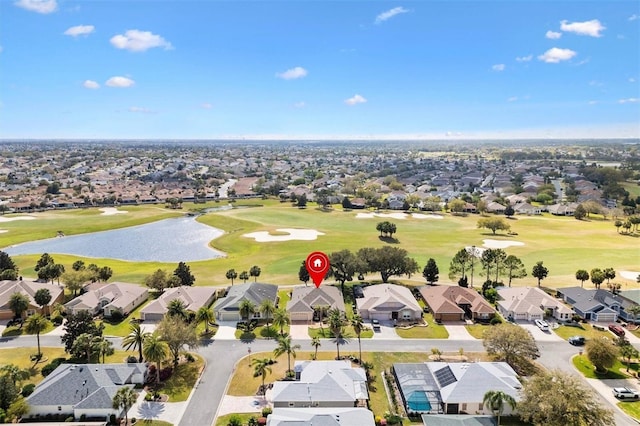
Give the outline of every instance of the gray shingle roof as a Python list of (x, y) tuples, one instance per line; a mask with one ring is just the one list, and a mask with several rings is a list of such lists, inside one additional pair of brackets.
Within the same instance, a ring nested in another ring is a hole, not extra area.
[(277, 297), (278, 285), (259, 283), (253, 282), (232, 286), (225, 297), (218, 299), (214, 305), (214, 312), (222, 311), (231, 312), (239, 310), (240, 303), (244, 298), (259, 306), (265, 298), (275, 303)]

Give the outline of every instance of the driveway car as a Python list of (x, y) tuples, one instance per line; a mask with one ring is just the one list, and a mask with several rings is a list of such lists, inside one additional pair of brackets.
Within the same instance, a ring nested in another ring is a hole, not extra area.
[(639, 399), (640, 397), (640, 392), (624, 387), (615, 387), (617, 388), (613, 388), (613, 393), (616, 398), (623, 399)]
[(372, 319), (372, 326), (374, 331), (379, 331), (381, 330), (379, 320), (375, 319)]
[(535, 324), (540, 330), (545, 331), (549, 331), (549, 325), (546, 321), (537, 319), (535, 320)]
[(572, 345), (576, 346), (580, 346), (584, 345), (586, 340), (584, 336), (573, 336), (568, 339), (568, 342)]
[(620, 325), (616, 324), (609, 324), (608, 329), (616, 335), (620, 337), (625, 335), (625, 331)]

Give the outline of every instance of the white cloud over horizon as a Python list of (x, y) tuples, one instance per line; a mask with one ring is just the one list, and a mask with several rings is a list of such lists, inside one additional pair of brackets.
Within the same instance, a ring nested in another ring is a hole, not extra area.
[(110, 87), (127, 88), (133, 86), (135, 83), (135, 81), (129, 78), (121, 76), (113, 76), (107, 80), (105, 84)]
[(303, 101), (301, 101), (294, 103), (294, 107), (299, 109), (300, 108), (304, 108), (306, 105), (307, 104)]
[(155, 113), (155, 111), (142, 107), (132, 106), (128, 108), (128, 111), (134, 113), (141, 113), (148, 114)]
[(169, 50), (174, 49), (170, 42), (166, 41), (162, 36), (154, 34), (149, 31), (142, 31), (135, 29), (133, 30), (127, 30), (124, 35), (120, 34), (113, 36), (110, 40), (110, 42), (115, 48), (128, 50), (134, 52), (142, 52), (152, 48), (160, 47)]
[(27, 10), (43, 14), (47, 14), (52, 13), (56, 11), (58, 6), (56, 0), (18, 0), (13, 3), (17, 6)]
[(554, 47), (549, 49), (543, 54), (538, 56), (538, 59), (547, 63), (558, 63), (563, 61), (569, 60), (578, 54), (576, 52), (570, 49), (566, 49)]
[(516, 61), (519, 62), (528, 62), (532, 60), (533, 58), (533, 54), (531, 54), (524, 56), (520, 57), (516, 57)]
[(213, 107), (213, 105), (212, 104), (208, 102), (205, 102), (201, 104), (200, 107), (204, 109), (212, 109)]
[(289, 80), (301, 78), (307, 76), (308, 72), (305, 68), (298, 66), (291, 69), (289, 69), (281, 73), (275, 73), (276, 77), (286, 80)]
[(639, 98), (635, 98), (631, 97), (633, 98), (620, 99), (619, 98), (618, 103), (622, 104), (631, 103), (638, 103), (640, 100)]
[(492, 66), (492, 70), (495, 71), (499, 72), (504, 71), (505, 67), (505, 64), (496, 64)]
[(638, 19), (640, 19), (640, 15), (634, 14), (632, 15), (628, 18), (628, 21), (634, 21)]
[(100, 84), (95, 81), (91, 80), (86, 80), (83, 82), (83, 86), (88, 89), (96, 89), (100, 88)]
[(558, 39), (562, 37), (562, 33), (549, 30), (548, 30), (545, 35), (546, 38), (549, 39)]
[(86, 35), (90, 34), (94, 32), (95, 28), (93, 25), (77, 25), (79, 26), (74, 26), (69, 28), (62, 34), (67, 35), (74, 37), (76, 37), (80, 35)]
[(409, 12), (409, 10), (402, 7), (396, 7), (381, 13), (375, 17), (375, 24), (379, 24), (390, 19), (395, 16)]
[(584, 35), (594, 37), (600, 37), (603, 35), (600, 33), (606, 29), (606, 27), (602, 25), (598, 19), (593, 19), (593, 20), (581, 22), (573, 22), (571, 23), (566, 20), (561, 21), (561, 30), (565, 32), (569, 32), (574, 33), (578, 35)]
[(347, 105), (353, 106), (362, 103), (366, 103), (367, 99), (362, 96), (356, 93), (353, 97), (349, 98), (344, 101)]

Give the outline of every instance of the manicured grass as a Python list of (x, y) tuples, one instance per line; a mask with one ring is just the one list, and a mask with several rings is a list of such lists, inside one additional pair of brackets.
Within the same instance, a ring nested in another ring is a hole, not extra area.
[[(334, 337), (327, 325), (322, 328), (308, 328), (308, 335), (312, 338), (316, 337), (323, 338), (332, 338)], [(352, 326), (348, 326), (344, 328), (344, 332), (343, 336), (347, 339), (357, 341), (357, 336)], [(368, 338), (372, 338), (374, 334), (373, 329), (367, 328), (361, 332), (360, 339)]]
[[(246, 340), (263, 339), (276, 339), (281, 336), (279, 326), (277, 329), (271, 322), (268, 328), (265, 324), (257, 327), (253, 332), (247, 333), (239, 329), (236, 329), (235, 334), (235, 338), (246, 341)], [(285, 336), (290, 334), (290, 325), (283, 326), (283, 333)]]
[(572, 360), (574, 365), (586, 378), (605, 379), (627, 379), (631, 374), (635, 375), (640, 369), (640, 364), (636, 363), (631, 363), (629, 367), (629, 373), (626, 373), (626, 361), (624, 364), (618, 359), (614, 364), (607, 372), (602, 374), (596, 373), (593, 365), (587, 358), (586, 354), (581, 355), (576, 355)]
[(218, 417), (216, 420), (215, 426), (227, 426), (233, 415), (234, 416), (238, 416), (242, 422), (243, 425), (246, 425), (250, 418), (254, 417), (258, 418), (261, 417), (261, 413), (240, 413), (238, 414), (230, 414)]
[(593, 339), (604, 336), (612, 339), (612, 335), (607, 329), (601, 330), (595, 329), (591, 324), (579, 323), (575, 326), (570, 326), (562, 325), (557, 328), (553, 330), (556, 334), (566, 340), (570, 337), (575, 336), (583, 336), (587, 339)]
[(631, 401), (627, 401), (625, 402), (621, 402), (617, 404), (619, 408), (623, 410), (625, 413), (634, 418), (640, 421), (640, 401), (636, 401), (630, 402)]
[(472, 325), (466, 325), (465, 327), (469, 333), (470, 334), (475, 338), (478, 339), (483, 339), (483, 335), (484, 331), (493, 326), (489, 325), (483, 324), (474, 324)]
[[(15, 336), (26, 335), (31, 334), (26, 332), (26, 323), (21, 326), (17, 325), (8, 327), (3, 331), (2, 336), (5, 337), (10, 337)], [(49, 321), (47, 321), (47, 325), (45, 329), (40, 334), (41, 336), (51, 331), (55, 328), (53, 324)]]
[(192, 354), (195, 360), (194, 362), (188, 362), (180, 364), (178, 366), (173, 372), (170, 378), (161, 385), (159, 392), (169, 395), (169, 402), (177, 402), (186, 401), (196, 382), (204, 365), (204, 361), (203, 358), (196, 354)]
[(395, 330), (398, 335), (403, 338), (422, 338), (441, 339), (445, 339), (449, 337), (449, 334), (444, 326), (436, 323), (433, 319), (432, 314), (424, 314), (423, 318), (428, 325), (427, 327), (415, 327), (408, 329), (396, 328)]
[(136, 425), (149, 426), (173, 426), (173, 424), (171, 423), (155, 419), (151, 420), (143, 419), (138, 419)]

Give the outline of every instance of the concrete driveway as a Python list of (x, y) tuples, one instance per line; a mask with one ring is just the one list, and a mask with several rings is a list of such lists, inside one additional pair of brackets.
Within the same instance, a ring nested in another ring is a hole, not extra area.
[(222, 400), (218, 412), (218, 416), (235, 413), (251, 413), (253, 412), (260, 413), (265, 406), (270, 406), (269, 402), (261, 396), (235, 396), (225, 395)]
[[(402, 338), (397, 334), (392, 322), (390, 321), (380, 321), (380, 331), (374, 331), (373, 339), (401, 340)], [(367, 323), (367, 327), (371, 327), (371, 325)]]
[(637, 380), (629, 379), (605, 379), (601, 380), (597, 379), (585, 379), (601, 396), (615, 407), (622, 412), (617, 406), (617, 403), (623, 401), (616, 398), (613, 394), (612, 388), (616, 387), (627, 387), (634, 390), (640, 390)]
[(540, 330), (535, 324), (526, 322), (518, 322), (517, 324), (522, 327), (531, 332), (535, 341), (540, 342), (558, 342), (565, 341), (551, 330), (547, 332)]
[(304, 324), (291, 324), (290, 327), (290, 336), (295, 340), (304, 340), (311, 339), (308, 332), (308, 326), (305, 322)]
[(232, 321), (218, 321), (218, 329), (214, 337), (214, 340), (236, 340), (235, 336), (236, 326), (236, 322)]
[(145, 401), (144, 398), (147, 392), (143, 390), (139, 394), (136, 403), (129, 409), (128, 414), (129, 418), (134, 417), (141, 420), (161, 420), (173, 424), (178, 424), (187, 406), (187, 402), (155, 402)]
[(477, 340), (466, 330), (465, 324), (445, 323), (443, 324), (449, 335), (449, 339), (456, 340)]

